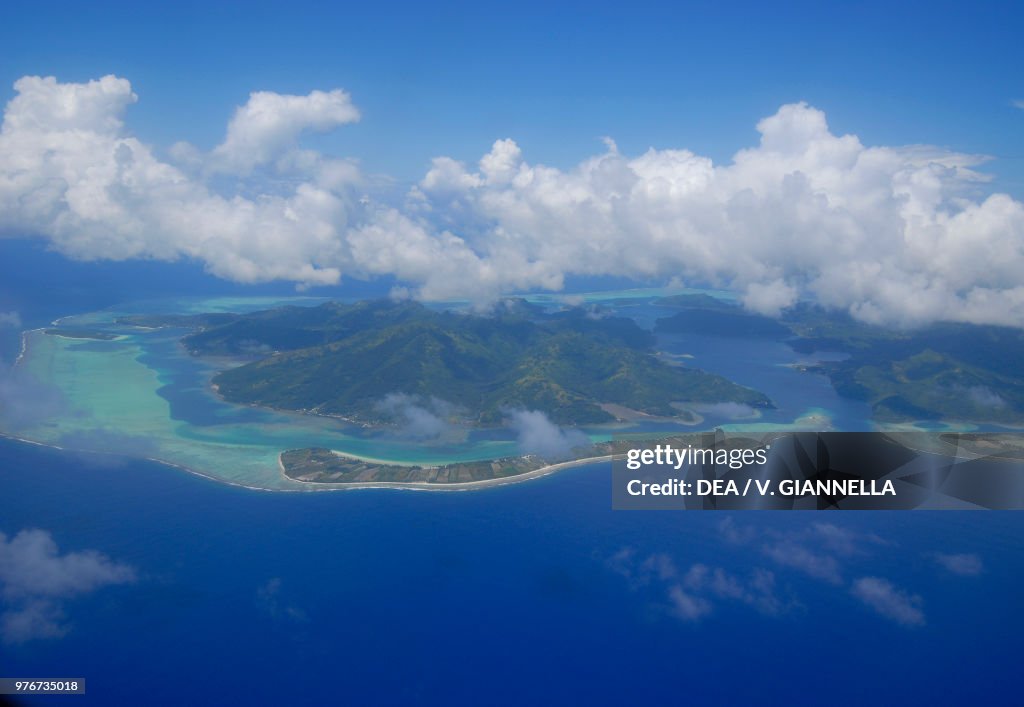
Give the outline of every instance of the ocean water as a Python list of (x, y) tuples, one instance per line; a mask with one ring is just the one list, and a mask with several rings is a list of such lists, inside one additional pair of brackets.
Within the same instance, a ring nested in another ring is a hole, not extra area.
[[(179, 342), (186, 329), (151, 330), (116, 324), (118, 316), (135, 313), (188, 313), (206, 311), (251, 311), (287, 303), (313, 306), (323, 300), (315, 298), (249, 297), (171, 297), (125, 303), (101, 310), (60, 317), (60, 327), (100, 330), (117, 336), (112, 340), (91, 340), (49, 335), (41, 329), (27, 331), (17, 367), (41, 382), (60, 403), (51, 413), (15, 428), (0, 429), (21, 438), (78, 450), (127, 452), (137, 456), (163, 460), (230, 483), (275, 490), (308, 490), (308, 486), (282, 476), (276, 457), (282, 450), (305, 447), (327, 447), (350, 455), (406, 463), (435, 464), (510, 456), (520, 453), (514, 433), (509, 429), (461, 430), (461, 437), (436, 441), (404, 437), (393, 432), (373, 432), (339, 420), (230, 405), (217, 398), (208, 385), (215, 370), (232, 362), (200, 360), (187, 354)], [(658, 336), (657, 348), (687, 365), (714, 372), (764, 392), (773, 400), (775, 408), (730, 417), (728, 409), (702, 409), (703, 420), (696, 427), (662, 420), (583, 427), (593, 442), (616, 435), (668, 434), (685, 430), (724, 427), (734, 431), (782, 429), (871, 429), (870, 410), (864, 402), (839, 397), (825, 376), (794, 369), (793, 364), (807, 360), (783, 343), (756, 339), (689, 336)], [(661, 291), (631, 291), (583, 296), (652, 327), (656, 319), (674, 311), (650, 303)]]
[[(45, 585), (26, 596), (0, 592), (0, 677), (86, 677), (88, 695), (24, 700), (24, 704), (579, 704), (706, 703), (717, 704), (1020, 703), (1016, 682), (1024, 620), (1019, 602), (1019, 578), (1024, 575), (1024, 515), (993, 512), (812, 513), (612, 512), (608, 465), (590, 465), (513, 486), (461, 493), (362, 490), (344, 493), (276, 493), (233, 487), (150, 461), (50, 449), (0, 438), (0, 530), (8, 547), (17, 533), (38, 528), (57, 548), (17, 564), (18, 573), (67, 565), (69, 553), (94, 553), (131, 568), (135, 580), (61, 592)], [(220, 283), (192, 268), (149, 264), (77, 264), (17, 241), (0, 242), (0, 311), (18, 311), (26, 328), (128, 302), (198, 293), (233, 307), (255, 291)], [(146, 351), (99, 347), (99, 355), (121, 355), (146, 394), (134, 399), (124, 385), (103, 403), (121, 437), (80, 436), (79, 441), (122, 448), (133, 430), (188, 442), (226, 434), (243, 449), (245, 428), (261, 412), (218, 408), (204, 391), (202, 363), (175, 357), (172, 339), (156, 337)], [(780, 365), (797, 359), (784, 349), (693, 339), (664, 345), (706, 367), (769, 391), (779, 408), (756, 423), (785, 424), (809, 414), (827, 417), (842, 428), (856, 429), (866, 418), (855, 402), (829, 398), (827, 382)], [(34, 602), (45, 606), (51, 634), (15, 641), (8, 624)], [(75, 345), (81, 386), (108, 368), (87, 356), (96, 344), (48, 338), (56, 345)], [(20, 341), (11, 328), (0, 331), (0, 359), (13, 361)], [(656, 315), (637, 293), (617, 293), (642, 318)], [(388, 283), (377, 283), (331, 296), (381, 295)], [(298, 428), (291, 423), (258, 431), (292, 438)], [(254, 292), (271, 299), (295, 294), (275, 285)], [(239, 468), (255, 458), (248, 448), (236, 458)], [(226, 455), (221, 474), (237, 473)], [(709, 416), (708, 424), (745, 423)], [(343, 430), (354, 444), (373, 444)]]
[[(38, 527), (51, 533), (61, 552), (94, 550), (136, 569), (135, 583), (103, 587), (59, 602), (66, 636), (0, 646), (2, 675), (87, 677), (87, 697), (51, 698), (81, 704), (458, 704), (821, 703), (1015, 703), (1023, 622), (1018, 589), (1024, 566), (1019, 513), (747, 513), (726, 517), (715, 512), (627, 513), (610, 511), (608, 466), (583, 467), (515, 486), (455, 494), (387, 490), (316, 494), (278, 494), (231, 487), (152, 463), (124, 462), (0, 440), (0, 533)], [(752, 572), (772, 572), (777, 611), (687, 583), (694, 564), (719, 569), (748, 588)], [(855, 598), (850, 588), (863, 576), (878, 577), (920, 599), (921, 622), (906, 626)], [(764, 549), (782, 538), (838, 560), (838, 579), (824, 579), (771, 560)], [(951, 575), (930, 558), (934, 551), (975, 553), (984, 565), (978, 576)], [(850, 554), (811, 545), (823, 521), (857, 542)], [(680, 613), (671, 596), (675, 586), (708, 603), (699, 617)]]

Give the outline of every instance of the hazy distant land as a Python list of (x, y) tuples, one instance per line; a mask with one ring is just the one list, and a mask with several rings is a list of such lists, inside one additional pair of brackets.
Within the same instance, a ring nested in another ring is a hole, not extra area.
[(676, 309), (676, 313), (657, 322), (656, 331), (664, 333), (697, 333), (782, 340), (798, 352), (809, 354), (819, 351), (841, 352), (847, 356), (844, 360), (820, 362), (802, 369), (827, 375), (840, 395), (870, 403), (874, 420), (880, 423), (894, 423), (939, 420), (1019, 426), (1024, 423), (1024, 331), (1017, 328), (940, 322), (920, 329), (894, 329), (860, 323), (844, 312), (826, 311), (819, 307), (802, 303), (784, 312), (779, 320), (748, 313), (734, 304), (704, 295), (680, 295), (658, 299), (658, 304)]

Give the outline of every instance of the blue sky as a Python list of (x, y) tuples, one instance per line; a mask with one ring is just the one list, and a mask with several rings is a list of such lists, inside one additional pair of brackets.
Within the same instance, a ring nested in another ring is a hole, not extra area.
[(399, 282), (395, 294), (433, 300), (457, 297), (486, 302), (512, 292), (560, 291), (581, 278), (618, 278), (644, 284), (702, 286), (733, 290), (748, 309), (773, 317), (802, 299), (878, 324), (915, 326), (939, 320), (1024, 326), (1024, 123), (1020, 8), (1014, 3), (834, 3), (544, 4), (376, 4), (333, 7), (297, 4), (6, 4), (0, 30), (0, 98), (5, 104), (0, 146), (0, 237), (41, 237), (52, 250), (77, 259), (188, 261), (221, 278), (241, 283), (290, 282), (301, 288), (330, 287), (351, 278)]
[(140, 138), (162, 146), (183, 138), (207, 148), (220, 141), (229, 115), (254, 89), (291, 93), (340, 87), (349, 91), (365, 117), (360, 124), (315, 142), (331, 151), (359, 157), (368, 170), (410, 180), (418, 178), (437, 154), (475, 160), (497, 138), (513, 137), (535, 161), (566, 167), (595, 152), (598, 137), (612, 135), (625, 152), (683, 146), (721, 161), (755, 140), (754, 123), (784, 103), (803, 100), (827, 112), (834, 133), (856, 132), (866, 144), (930, 143), (998, 157), (988, 169), (1005, 176), (1020, 195), (1024, 134), (1024, 112), (1011, 104), (1024, 96), (1019, 70), (1024, 61), (1019, 34), (1023, 11), (1017, 3), (767, 3), (441, 3), (192, 3), (14, 3), (6, 3), (0, 30), (0, 96), (9, 99), (13, 81), (25, 74), (56, 75), (61, 81), (82, 81), (111, 73), (130, 79), (141, 101), (130, 109), (130, 125)]

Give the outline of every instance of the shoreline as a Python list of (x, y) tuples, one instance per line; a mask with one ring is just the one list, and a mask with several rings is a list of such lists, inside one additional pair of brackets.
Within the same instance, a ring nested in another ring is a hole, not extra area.
[[(422, 491), (470, 491), (509, 485), (547, 476), (568, 468), (606, 462), (622, 456), (611, 454), (589, 457), (551, 464), (529, 471), (505, 477), (447, 483), (384, 481), (339, 482), (305, 481), (286, 475), (282, 461), (283, 450), (276, 453), (279, 478), (272, 473), (269, 456), (274, 453), (273, 444), (265, 447), (265, 457), (251, 467), (260, 480), (252, 483), (237, 481), (164, 459), (129, 455), (118, 452), (70, 448), (29, 439), (0, 430), (0, 437), (65, 452), (102, 455), (155, 462), (215, 482), (250, 490), (296, 492), (371, 489), (398, 489)], [(801, 415), (791, 422), (760, 422), (760, 410), (757, 418), (731, 421), (718, 425), (726, 432), (750, 434), (833, 431), (830, 416), (811, 407), (810, 414)], [(241, 408), (248, 407), (286, 418), (314, 418), (332, 422), (331, 426), (348, 427), (375, 430), (378, 426), (336, 414), (276, 408), (264, 405), (232, 402), (224, 397), (213, 382), (212, 375), (206, 381), (206, 393), (221, 404)], [(1024, 431), (1024, 427), (990, 423), (944, 421), (939, 429), (917, 428), (918, 421), (880, 423), (870, 420), (872, 432), (962, 433), (976, 431), (978, 426), (993, 427), (997, 433), (1012, 433)], [(30, 369), (38, 354), (29, 341), (31, 337), (45, 331), (46, 326), (21, 331), (21, 348), (11, 368), (28, 365)], [(675, 418), (662, 418), (641, 413), (628, 422), (649, 421), (653, 422), (670, 421), (687, 428), (686, 434), (698, 432), (704, 417), (692, 409), (689, 411), (700, 419), (687, 423)], [(436, 465), (436, 462), (394, 461), (356, 455), (332, 449), (335, 453), (375, 463), (402, 465)], [(216, 373), (216, 357), (197, 356), (205, 364), (213, 364)], [(591, 426), (591, 430), (607, 425), (612, 436), (619, 422)], [(75, 314), (53, 320), (50, 326), (59, 326)], [(158, 330), (166, 327), (141, 327), (132, 328)], [(250, 467), (242, 467), (243, 475), (251, 476), (246, 472)], [(60, 339), (76, 338), (53, 334)], [(270, 486), (276, 482), (285, 485), (281, 487)], [(178, 345), (188, 354), (179, 338)]]
[(18, 366), (22, 361), (26, 355), (28, 350), (28, 339), (30, 334), (35, 332), (42, 331), (44, 327), (33, 328), (35, 329), (23, 330), (21, 333), (21, 344), (19, 353), (12, 365), (12, 369)]
[(0, 438), (44, 448), (53, 449), (67, 453), (106, 456), (130, 460), (132, 459), (152, 462), (191, 474), (213, 482), (254, 491), (277, 492), (303, 492), (305, 489), (297, 488), (289, 489), (285, 488), (277, 489), (250, 485), (214, 476), (204, 472), (173, 462), (153, 457), (138, 457), (119, 453), (63, 447), (59, 445), (41, 442), (17, 436), (0, 430)]
[[(531, 471), (506, 477), (473, 481), (446, 483), (412, 482), (391, 482), (375, 481), (342, 483), (330, 482), (304, 481), (287, 476), (282, 459), (283, 451), (277, 455), (278, 468), (283, 477), (293, 482), (324, 490), (393, 489), (400, 489), (418, 491), (472, 491), (524, 482), (556, 473), (564, 469), (609, 461), (626, 456), (612, 454), (578, 459), (547, 465)], [(368, 460), (362, 457), (353, 457), (362, 460)]]
[(277, 463), (279, 474), (291, 484), (296, 484), (295, 488), (271, 488), (253, 485), (218, 477), (181, 464), (153, 457), (135, 457), (118, 453), (69, 448), (17, 436), (0, 430), (0, 438), (26, 444), (65, 452), (117, 457), (124, 459), (141, 459), (194, 475), (209, 481), (247, 490), (274, 493), (299, 493), (355, 490), (384, 489), (416, 491), (471, 491), (519, 483), (550, 475), (567, 468), (613, 460), (617, 455), (609, 455), (562, 462), (510, 477), (446, 484), (383, 482), (326, 483), (301, 481), (286, 476), (281, 458), (283, 451), (277, 454)]

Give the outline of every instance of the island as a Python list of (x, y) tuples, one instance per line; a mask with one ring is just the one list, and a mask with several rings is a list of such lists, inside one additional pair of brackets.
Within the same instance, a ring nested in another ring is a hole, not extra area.
[(810, 355), (823, 351), (842, 354), (841, 359), (799, 365), (800, 370), (826, 374), (839, 394), (869, 402), (873, 418), (878, 424), (935, 421), (1012, 426), (1024, 425), (1024, 331), (1015, 328), (961, 323), (939, 323), (919, 328), (891, 328), (866, 324), (846, 314), (806, 303), (797, 304), (775, 319), (747, 312), (737, 304), (704, 295), (680, 295), (658, 299), (660, 305), (676, 311), (658, 320), (654, 331), (664, 334), (691, 334), (750, 337), (784, 341), (797, 352)]
[[(436, 465), (399, 464), (358, 458), (325, 448), (309, 448), (288, 450), (279, 454), (279, 466), (285, 476), (296, 481), (315, 484), (338, 484), (352, 487), (381, 485), (392, 486), (412, 485), (422, 488), (443, 488), (480, 486), (533, 477), (568, 467), (621, 457), (641, 443), (643, 439), (616, 439), (577, 447), (567, 459), (547, 459), (539, 455), (531, 454), (494, 459)], [(658, 442), (682, 449), (692, 446), (700, 448), (748, 449), (754, 441), (740, 437), (717, 439), (714, 432), (692, 432), (658, 436)], [(775, 435), (762, 435), (769, 440)]]
[(324, 483), (382, 483), (446, 484), (479, 482), (518, 476), (549, 466), (549, 462), (535, 455), (526, 455), (483, 461), (455, 463), (435, 466), (402, 465), (364, 460), (343, 455), (326, 448), (309, 448), (284, 451), (279, 459), (283, 474), (297, 481)]
[[(384, 487), (461, 491), (534, 479), (568, 466), (613, 458), (629, 448), (721, 427), (728, 434), (770, 435), (834, 429), (829, 407), (815, 407), (815, 397), (783, 394), (783, 388), (819, 390), (825, 374), (842, 396), (868, 402), (854, 407), (857, 422), (890, 433), (934, 430), (933, 438), (910, 443), (943, 454), (1002, 456), (1020, 451), (991, 435), (1024, 423), (1020, 362), (1024, 357), (1020, 331), (955, 323), (903, 330), (869, 326), (843, 314), (800, 303), (774, 319), (747, 312), (733, 299), (706, 294), (646, 298), (595, 297), (576, 304), (540, 299), (506, 299), (486, 309), (388, 299), (350, 302), (284, 298), (237, 302), (237, 312), (223, 312), (226, 301), (173, 301), (59, 320), (48, 328), (25, 332), (19, 365), (63, 390), (70, 404), (17, 437), (68, 448), (125, 449), (126, 440), (144, 447), (147, 456), (227, 482), (257, 488), (308, 490)], [(764, 391), (749, 388), (712, 371), (720, 352), (742, 345), (744, 357), (757, 354), (763, 341), (766, 361), (753, 363), (759, 371), (779, 371), (764, 378)], [(538, 428), (556, 445), (536, 444)], [(978, 433), (975, 437), (938, 437), (939, 433)]]
[(284, 307), (238, 315), (122, 318), (120, 322), (142, 326), (191, 326), (197, 328), (181, 340), (194, 355), (235, 357), (243, 363), (219, 372), (211, 380), (216, 391), (228, 402), (338, 417), (365, 425), (388, 424), (390, 415), (382, 403), (388, 395), (400, 394), (421, 401), (441, 401), (449, 415), (463, 423), (482, 426), (501, 424), (511, 409), (540, 410), (561, 426), (602, 423), (637, 414), (693, 422), (687, 404), (736, 402), (755, 408), (771, 408), (771, 401), (761, 393), (717, 375), (676, 362), (666, 362), (654, 354), (654, 336), (627, 317), (595, 314), (576, 308), (551, 313), (521, 300), (505, 300), (486, 313), (433, 309), (419, 303), (378, 300), (349, 304), (332, 301), (316, 307)]

